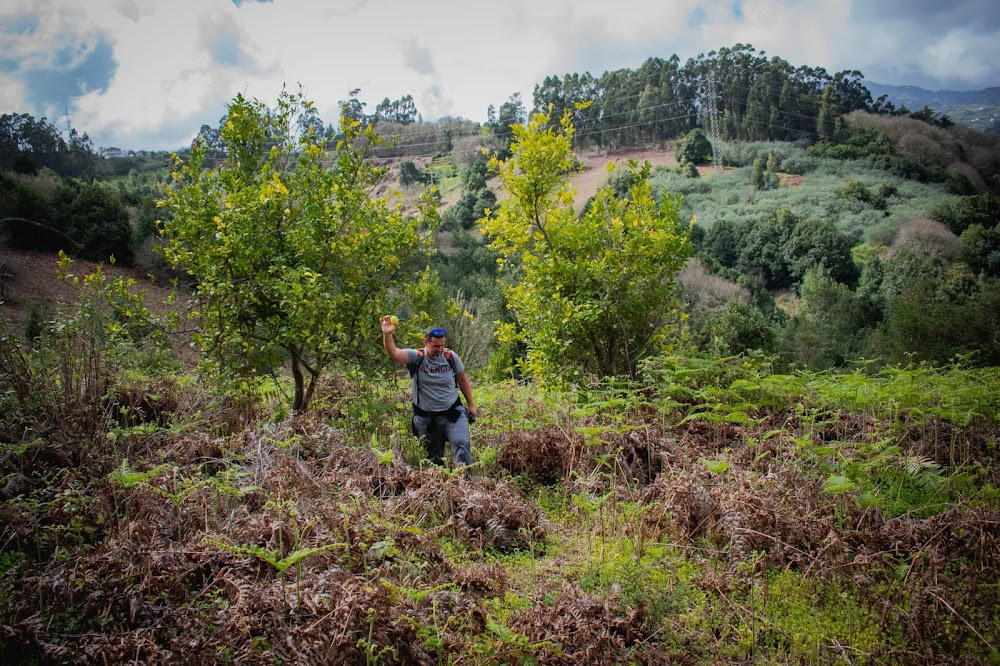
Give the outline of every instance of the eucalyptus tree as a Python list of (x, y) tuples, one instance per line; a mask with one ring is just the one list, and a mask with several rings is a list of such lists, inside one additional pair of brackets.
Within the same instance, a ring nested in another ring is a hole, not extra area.
[(403, 125), (408, 125), (415, 122), (418, 114), (416, 108), (412, 95), (407, 94), (398, 100), (391, 100), (387, 97), (377, 105), (373, 120), (376, 123), (385, 122)]
[(510, 146), (514, 136), (512, 128), (523, 124), (527, 119), (527, 113), (520, 92), (515, 92), (496, 110), (493, 104), (489, 106), (487, 112), (487, 125), (498, 140), (500, 145), (498, 152), (501, 158), (509, 156)]

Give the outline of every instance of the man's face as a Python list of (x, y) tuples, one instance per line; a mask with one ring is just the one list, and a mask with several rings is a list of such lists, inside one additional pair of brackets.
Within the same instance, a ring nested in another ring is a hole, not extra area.
[(446, 341), (444, 337), (432, 337), (425, 339), (425, 353), (428, 358), (435, 359), (441, 356), (445, 349), (445, 345)]

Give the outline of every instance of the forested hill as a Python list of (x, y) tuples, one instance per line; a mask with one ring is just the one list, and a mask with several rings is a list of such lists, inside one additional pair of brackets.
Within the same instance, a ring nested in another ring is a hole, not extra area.
[(894, 104), (905, 105), (911, 109), (928, 105), (933, 107), (949, 105), (988, 104), (1000, 104), (1000, 86), (974, 91), (941, 90), (933, 91), (915, 86), (894, 86), (865, 81), (864, 84), (875, 98), (885, 94)]

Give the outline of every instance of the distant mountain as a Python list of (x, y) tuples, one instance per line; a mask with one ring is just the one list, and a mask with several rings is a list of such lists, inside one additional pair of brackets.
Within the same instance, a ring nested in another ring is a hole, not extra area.
[(872, 94), (873, 101), (883, 95), (898, 108), (904, 106), (912, 112), (921, 110), (926, 106), (937, 112), (947, 115), (956, 123), (965, 125), (984, 132), (1000, 133), (1000, 87), (992, 87), (977, 91), (928, 90), (914, 86), (894, 86), (865, 81), (864, 84)]

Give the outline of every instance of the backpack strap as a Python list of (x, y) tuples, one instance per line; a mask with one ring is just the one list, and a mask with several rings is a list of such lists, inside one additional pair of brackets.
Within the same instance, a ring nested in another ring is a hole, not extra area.
[[(409, 371), (410, 376), (415, 379), (416, 389), (413, 399), (414, 406), (419, 404), (419, 368), (423, 365), (425, 358), (424, 349), (417, 349), (418, 360)], [(456, 387), (459, 387), (457, 376), (457, 365), (451, 349), (445, 348), (444, 354), (453, 372)]]

